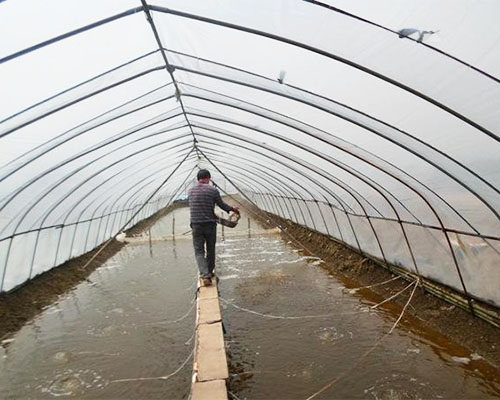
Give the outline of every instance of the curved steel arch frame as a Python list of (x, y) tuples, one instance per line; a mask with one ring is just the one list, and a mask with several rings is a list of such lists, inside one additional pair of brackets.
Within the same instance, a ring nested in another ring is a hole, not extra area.
[[(292, 144), (300, 147), (295, 140), (288, 140), (285, 136), (276, 134), (274, 132), (254, 127), (250, 125), (237, 122), (239, 121), (230, 120), (224, 117), (214, 114), (199, 114), (200, 111), (196, 112), (189, 111), (188, 114), (212, 120), (231, 124), (267, 135), (284, 140), (289, 144)], [(384, 186), (367, 176), (367, 175), (360, 172), (355, 168), (343, 162), (336, 160), (339, 166), (342, 165), (342, 169), (346, 170), (346, 168), (354, 171), (361, 176), (363, 176), (365, 180), (370, 182), (384, 191), (400, 205), (404, 209), (418, 221), (420, 220), (398, 199), (388, 190)], [(392, 177), (386, 170), (366, 160), (359, 156), (354, 156), (374, 168)], [(334, 147), (338, 148), (337, 146), (333, 145), (321, 138), (311, 135), (313, 137), (321, 141), (326, 144), (329, 144)], [(372, 204), (371, 207), (381, 215), (382, 215)], [(345, 151), (347, 154), (352, 155), (350, 151)], [(341, 152), (343, 151), (340, 147)]]
[[(180, 155), (175, 158), (173, 162), (169, 159), (169, 164), (156, 170), (148, 176), (140, 180), (143, 181), (150, 178), (166, 168), (174, 167), (178, 163), (178, 159), (182, 157), (183, 153), (191, 147), (191, 142), (187, 142), (190, 146), (175, 153)], [(118, 201), (124, 199), (123, 197), (129, 190), (130, 186), (128, 186), (117, 195), (116, 196), (116, 200), (107, 206), (106, 206), (105, 210), (110, 209), (108, 215), (104, 210), (102, 215), (98, 218), (103, 218), (106, 216), (110, 217), (111, 215), (116, 213), (116, 211), (112, 211)], [(58, 252), (64, 228), (67, 226), (66, 222), (70, 215), (79, 204), (78, 201), (67, 213), (62, 223), (54, 262), (54, 266), (57, 265)], [(77, 224), (84, 212), (96, 202), (97, 202), (99, 198), (104, 196), (110, 191), (108, 190), (97, 197), (84, 207), (76, 220)], [(155, 181), (153, 180), (148, 180), (145, 184), (140, 186), (135, 192), (126, 199), (122, 207), (123, 208), (129, 207), (127, 204), (136, 192)], [(91, 218), (92, 220), (101, 206), (110, 198), (106, 198), (94, 208), (94, 212)], [(130, 177), (128, 176), (123, 178), (114, 185), (116, 187)], [(109, 180), (118, 176), (124, 170), (118, 172), (108, 179)], [(103, 236), (106, 235), (109, 217), (104, 230)], [(144, 167), (145, 169), (153, 164), (157, 164), (157, 161), (152, 162)], [(96, 189), (86, 193), (81, 199), (86, 197)], [(76, 232), (76, 227), (72, 241), (74, 243)], [(69, 253), (71, 255), (72, 248)]]
[[(203, 76), (209, 78), (243, 86), (268, 93), (299, 102), (337, 117), (368, 131), (407, 151), (437, 169), (471, 193), (488, 208), (500, 219), (500, 216), (487, 200), (459, 178), (452, 174), (435, 162), (424, 156), (419, 152), (375, 129), (351, 118), (325, 107), (297, 97), (288, 93), (284, 93), (261, 86), (240, 81), (213, 74), (186, 68), (180, 65), (175, 65), (176, 68), (182, 71)], [(323, 96), (302, 89), (287, 85), (288, 88), (292, 88), (339, 105), (384, 125), (408, 137), (457, 165), (494, 191), (495, 193), (500, 194), (500, 190), (468, 167), (444, 152), (417, 138), (402, 130), (351, 107), (345, 105)], [(255, 75), (243, 70), (240, 70), (221, 64), (225, 67), (246, 73), (251, 75)], [(256, 75), (257, 76), (268, 81), (275, 82), (267, 78)], [(207, 62), (217, 65), (217, 63), (208, 60)]]
[[(302, 0), (302, 1), (318, 6), (325, 8), (329, 10), (357, 20), (391, 33), (399, 36), (400, 33), (380, 24), (379, 24), (367, 19), (351, 13), (334, 6), (326, 4), (316, 0)], [(427, 48), (470, 68), (483, 75), (489, 78), (498, 83), (500, 83), (499, 79), (483, 70), (465, 61), (423, 41), (406, 36), (405, 39), (412, 41)]]
[[(240, 165), (223, 160), (216, 161), (221, 165), (227, 165), (232, 168), (231, 171), (235, 173), (235, 169), (242, 169), (238, 173), (249, 177), (251, 181), (255, 175), (250, 169), (244, 168)], [(301, 198), (293, 198), (297, 203), (300, 199), (305, 204), (312, 226), (314, 230), (318, 231), (315, 220), (305, 200)], [(278, 205), (280, 205), (279, 198), (283, 199), (283, 200), (288, 198), (289, 202), (291, 199), (283, 195), (274, 196), (268, 188), (264, 187), (267, 191), (266, 193), (260, 193), (262, 194), (271, 195), (273, 200), (275, 200)], [(321, 219), (329, 235), (328, 227), (326, 221), (322, 212), (320, 208), (318, 207)], [(308, 225), (307, 220), (304, 215), (301, 207), (298, 207), (303, 219), (304, 225)], [(277, 212), (276, 215), (281, 215), (286, 219), (286, 214), (281, 207), (281, 213)], [(204, 150), (205, 154), (210, 155), (212, 160), (216, 159), (216, 157), (208, 151)], [(266, 174), (266, 169), (256, 168), (254, 164), (254, 169), (265, 174)], [(295, 220), (298, 224), (298, 219), (295, 215)], [(272, 181), (277, 181), (277, 180), (274, 176)], [(247, 184), (246, 186), (251, 187), (251, 184)], [(281, 186), (284, 184), (278, 181)], [(248, 164), (245, 163), (245, 166), (248, 167)], [(247, 171), (251, 174), (248, 176)], [(274, 209), (277, 209), (276, 205)], [(287, 214), (292, 217), (291, 214)], [(286, 205), (286, 202), (283, 203)]]
[[(149, 107), (176, 97), (172, 95), (150, 103), (110, 118), (104, 121), (102, 121), (75, 134), (62, 140), (38, 153), (32, 157), (22, 162), (6, 174), (0, 178), (0, 182), (12, 175), (36, 160), (70, 141), (95, 129), (126, 116), (145, 109)], [(39, 145), (27, 152), (19, 156), (4, 166), (5, 167), (11, 164), (19, 162), (23, 157), (27, 157), (28, 154), (37, 150), (47, 143), (57, 140), (70, 132), (95, 120), (112, 111), (129, 104), (138, 99), (145, 97), (145, 95), (134, 98), (135, 99), (123, 103), (119, 106), (112, 109), (80, 124), (58, 135), (42, 145)], [(169, 85), (167, 84), (148, 92), (146, 95), (165, 87)], [(176, 110), (175, 108), (166, 112), (172, 112)]]
[[(240, 155), (232, 157), (229, 153), (221, 152), (219, 149), (219, 145), (204, 141), (202, 141), (204, 147), (203, 148), (205, 153), (213, 156), (217, 154), (226, 157), (233, 158), (240, 163), (242, 159), (251, 162), (251, 166), (258, 165), (264, 168), (267, 172), (267, 174), (274, 177), (274, 179), (279, 179), (268, 172), (271, 171), (279, 176), (283, 174), (275, 170), (272, 167), (266, 166), (255, 161), (256, 156), (263, 156), (283, 167), (288, 171), (293, 171), (299, 174), (297, 170), (281, 161), (268, 155), (257, 152), (242, 146), (240, 147), (250, 152), (254, 159), (251, 160)], [(320, 184), (308, 175), (297, 175), (304, 178), (308, 181), (315, 187), (317, 186), (332, 196), (337, 199), (336, 194), (324, 189)], [(343, 239), (342, 231), (338, 222), (336, 215), (333, 211), (333, 205), (329, 202), (324, 194), (320, 192), (317, 192), (325, 198), (325, 203), (329, 206), (338, 229), (341, 238)], [(289, 201), (293, 212), (295, 216), (295, 221), (299, 221), (290, 199), (305, 201), (301, 198), (295, 198), (283, 197)], [(338, 199), (339, 203), (343, 210), (339, 210), (349, 215), (347, 212), (342, 200)], [(206, 149), (210, 149), (207, 144), (210, 144), (216, 148), (213, 153)], [(353, 230), (352, 232), (357, 242), (356, 232)], [(294, 185), (301, 185), (294, 179)], [(239, 145), (232, 143), (239, 148)], [(328, 232), (328, 228), (326, 224), (325, 225)]]
[[(212, 155), (216, 155), (232, 157), (237, 161), (243, 157), (239, 154), (237, 155), (231, 155), (231, 153), (223, 152), (226, 148), (214, 143), (203, 140), (198, 142), (203, 143), (205, 149), (205, 153)], [(266, 154), (254, 151), (242, 145), (241, 148), (250, 152), (252, 157), (251, 164), (259, 164), (254, 161), (258, 156), (262, 156), (276, 162), (288, 170), (293, 170), (293, 167), (271, 157)], [(488, 239), (500, 241), (500, 237), (498, 236), (481, 235), (453, 229), (447, 229), (449, 232), (478, 238), (483, 240)], [(325, 204), (340, 211), (352, 216), (366, 218), (367, 216), (363, 214), (359, 214), (355, 212), (344, 209), (341, 209), (330, 203), (323, 193), (317, 192), (325, 198)], [(441, 231), (440, 226), (426, 224), (403, 220), (402, 222), (407, 225), (412, 225), (439, 231)], [(369, 215), (368, 218), (376, 220), (382, 220), (394, 222), (398, 222), (398, 220), (394, 218), (384, 217)], [(235, 142), (228, 142), (210, 137), (211, 139), (239, 147)], [(209, 144), (215, 148), (214, 152), (206, 151), (207, 144)], [(318, 185), (318, 181), (311, 180), (310, 183), (314, 186)], [(325, 189), (325, 193), (335, 197), (335, 193), (328, 193), (327, 189)], [(309, 179), (311, 178), (307, 175), (301, 175), (302, 178)], [(265, 168), (270, 168), (266, 165), (261, 165)], [(274, 171), (277, 173), (282, 175), (282, 172)]]
[[(310, 133), (288, 122), (278, 118), (269, 116), (251, 109), (243, 107), (239, 104), (247, 104), (252, 107), (259, 108), (280, 117), (305, 125), (330, 136), (337, 140), (345, 142), (349, 145), (359, 149), (359, 151), (364, 152), (395, 169), (399, 172), (411, 179), (423, 187), (435, 196), (446, 205), (449, 209), (453, 211), (457, 217), (464, 221), (474, 232), (479, 233), (479, 232), (474, 226), (445, 199), (434, 190), (411, 174), (388, 161), (381, 158), (367, 150), (360, 148), (354, 144), (339, 138), (332, 134), (310, 125), (286, 116), (277, 113), (269, 109), (249, 103), (241, 99), (231, 98), (239, 103), (234, 105), (228, 102), (218, 101), (200, 96), (187, 93), (183, 93), (183, 96), (190, 97), (209, 102), (212, 104), (214, 103), (233, 108), (279, 123), (291, 128), (309, 135)], [(230, 97), (217, 92), (208, 91), (223, 97)], [(416, 220), (420, 222), (418, 218), (412, 214)], [(205, 90), (201, 88), (195, 87), (198, 89)], [(191, 87), (195, 85), (187, 85)]]
[[(117, 178), (121, 178), (118, 182), (112, 184), (116, 186), (124, 182), (131, 177), (145, 172), (149, 173), (148, 167), (152, 165), (158, 165), (159, 160), (154, 160), (154, 162), (146, 164), (142, 169), (137, 169), (122, 178), (122, 174), (126, 174), (130, 170), (130, 166), (124, 167), (103, 181), (99, 182), (99, 185), (93, 187), (88, 190), (77, 199), (73, 203), (67, 211), (63, 220), (63, 224), (65, 224), (73, 210), (80, 205), (82, 201), (97, 191), (102, 189), (105, 184), (109, 183)], [(131, 166), (139, 168), (139, 164), (156, 156), (167, 157), (174, 157), (182, 154), (190, 148), (191, 141), (182, 141), (184, 142), (174, 144), (166, 149), (162, 149), (155, 153), (140, 159)], [(51, 207), (49, 211), (44, 214), (44, 219), (40, 225), (42, 225), (46, 218), (62, 203), (63, 199), (56, 205)], [(100, 194), (85, 207), (86, 208), (101, 197), (106, 195), (109, 190), (105, 190)], [(171, 145), (170, 141), (164, 141), (150, 147), (150, 149), (155, 149), (167, 143)], [(72, 192), (84, 186), (87, 182), (87, 180), (81, 182), (71, 190)], [(98, 172), (103, 172), (117, 164), (113, 162)], [(136, 182), (143, 182), (144, 177), (140, 176), (136, 178)], [(130, 157), (126, 156), (117, 162), (128, 161)], [(174, 150), (184, 145), (182, 149), (177, 150), (172, 154), (168, 153), (172, 150)], [(183, 137), (173, 138), (172, 141), (188, 136), (185, 133)], [(125, 188), (134, 187), (134, 181)], [(110, 199), (110, 197), (106, 197), (105, 201)], [(96, 206), (96, 211), (101, 207)], [(115, 196), (120, 197), (120, 195)]]
[[(0, 212), (21, 193), (34, 183), (51, 173), (78, 159), (115, 142), (123, 139), (140, 131), (156, 124), (164, 122), (170, 119), (174, 118), (179, 115), (175, 115), (159, 121), (152, 124), (144, 126), (122, 135), (95, 146), (69, 158), (52, 167), (33, 178), (28, 182), (16, 190), (4, 204), (0, 208)], [(83, 167), (79, 166), (75, 169), (67, 174), (63, 179), (66, 180), (73, 176), (76, 173), (109, 155), (126, 147), (155, 135), (158, 135), (183, 128), (183, 126), (177, 126), (179, 127), (167, 128), (134, 140), (124, 145), (122, 145), (86, 163)], [(55, 187), (61, 183), (61, 181), (56, 184)]]
[[(268, 184), (260, 184), (270, 195), (274, 197), (273, 190), (277, 191), (279, 197), (280, 191), (273, 185), (277, 185), (281, 190), (282, 197), (287, 192), (300, 196), (300, 194), (290, 185), (285, 184), (282, 180), (276, 178), (268, 173), (264, 170), (254, 165), (253, 167), (254, 171), (262, 172), (267, 175), (253, 173), (248, 169), (243, 167), (244, 163), (241, 163), (241, 156), (238, 159), (239, 164), (227, 161), (220, 161), (232, 168), (232, 172), (236, 171), (250, 180), (257, 180), (266, 182)], [(301, 209), (299, 209), (305, 224), (307, 220)], [(314, 219), (309, 209), (309, 216), (314, 226)], [(281, 215), (286, 215), (283, 209), (280, 205), (281, 211)], [(204, 150), (204, 153), (212, 156), (209, 152)], [(275, 210), (279, 210), (278, 209), (275, 205)], [(311, 193), (306, 190), (309, 194)]]
[[(122, 208), (126, 212), (133, 212), (134, 209), (145, 204), (146, 203), (137, 202), (138, 193), (140, 193), (145, 187), (150, 185), (158, 179), (156, 177), (155, 179), (151, 179), (144, 184), (138, 187), (128, 198), (125, 202)], [(83, 248), (86, 250), (91, 228), (91, 224), (87, 229), (86, 238)], [(113, 203), (105, 207), (105, 209), (114, 207), (120, 198), (117, 198)], [(100, 217), (94, 218), (96, 211), (95, 209), (90, 220), (102, 219), (105, 215), (104, 214)], [(76, 234), (76, 229), (75, 229), (72, 240), (71, 248), (73, 246)], [(97, 246), (98, 237), (96, 234), (96, 242), (93, 246)], [(119, 226), (121, 226), (122, 222), (122, 217), (120, 217)], [(117, 215), (117, 211), (113, 213), (109, 215), (113, 214)], [(113, 228), (115, 224), (114, 220), (112, 227)], [(190, 171), (195, 170), (192, 167)], [(122, 229), (126, 228), (125, 224)], [(185, 159), (186, 162), (189, 158)], [(158, 172), (156, 170), (156, 175)], [(135, 203), (135, 205), (131, 205)], [(130, 223), (131, 221), (127, 222)]]
[[(332, 183), (333, 185), (338, 186), (347, 192), (360, 207), (363, 211), (369, 222), (373, 233), (380, 246), (377, 234), (369, 220), (366, 210), (357, 196), (354, 196), (350, 190), (345, 188), (345, 184), (338, 182), (327, 172), (305, 161), (267, 145), (256, 142), (251, 139), (244, 138), (237, 135), (226, 132), (218, 132), (216, 129), (211, 131), (222, 135), (226, 135), (257, 147), (258, 148), (262, 148), (285, 159), (294, 163), (307, 170), (311, 171)], [(350, 217), (348, 213), (346, 213), (347, 217), (355, 238), (359, 251), (363, 254), (358, 238), (356, 234)], [(242, 145), (237, 144), (218, 138), (220, 139), (214, 139), (220, 142), (248, 149)], [(206, 137), (213, 140), (214, 138), (203, 133), (197, 132), (198, 137)], [(321, 183), (315, 183), (326, 191), (331, 193), (331, 190), (326, 189)], [(294, 170), (299, 173), (299, 171), (290, 166), (285, 164), (287, 168)], [(385, 261), (383, 249), (381, 253)], [(260, 154), (257, 150), (253, 150), (253, 152)], [(332, 197), (336, 197), (334, 194)]]
[(321, 49), (274, 34), (230, 23), (215, 19), (163, 7), (150, 5), (149, 9), (155, 11), (214, 25), (221, 26), (225, 28), (236, 30), (287, 44), (319, 55), (339, 62), (353, 68), (361, 71), (401, 89), (439, 108), (499, 142), (500, 138), (486, 128), (442, 103), (398, 81), (378, 72), (340, 56)]
[[(281, 185), (287, 188), (287, 191), (298, 193), (293, 186), (298, 186), (312, 197), (313, 199), (314, 197), (310, 191), (298, 181), (294, 179), (294, 185), (292, 185), (289, 184), (287, 179), (280, 179), (283, 173), (280, 173), (271, 167), (261, 164), (254, 159), (250, 159), (240, 155), (233, 157), (239, 164), (231, 164), (235, 167), (241, 167), (241, 165), (245, 165), (247, 167), (255, 167), (256, 165), (260, 167), (258, 170), (271, 177)], [(209, 155), (214, 159), (215, 159), (219, 156), (226, 158), (232, 157), (229, 153), (217, 151), (212, 152), (206, 149), (208, 147), (205, 143), (204, 148), (204, 152)], [(322, 212), (319, 211), (328, 234), (330, 233)], [(320, 193), (324, 198), (327, 203), (327, 197)], [(288, 197), (283, 197), (283, 199), (291, 200)], [(339, 230), (338, 223), (335, 217), (335, 220)], [(298, 221), (297, 215), (294, 220)], [(286, 202), (284, 202), (287, 209), (288, 209)], [(287, 214), (291, 216), (291, 212)]]
[[(165, 9), (161, 7), (149, 6), (143, 1), (143, 7), (141, 8), (134, 9), (134, 13), (142, 10), (142, 11), (146, 12), (154, 30), (155, 30), (154, 25), (150, 17), (149, 9), (168, 13), (183, 17), (196, 19), (205, 22), (216, 23), (214, 24), (225, 26), (229, 28), (243, 30), (248, 32), (254, 34), (262, 35), (276, 40), (288, 42), (285, 38), (275, 37), (271, 35), (261, 32), (256, 31), (230, 24), (221, 23), (220, 21), (210, 20), (206, 18), (180, 12), (173, 10)], [(120, 16), (115, 16), (103, 21), (99, 22), (99, 24), (109, 22), (115, 19), (123, 17), (121, 16), (129, 15), (131, 10), (129, 11)], [(90, 24), (89, 27), (85, 27), (79, 30), (74, 31), (73, 35), (80, 32), (91, 28)], [(292, 43), (288, 43), (299, 47), (305, 47), (297, 42)], [(319, 49), (307, 48), (308, 50), (315, 51)], [(157, 41), (161, 48), (161, 43), (158, 38)], [(58, 40), (62, 39), (66, 35), (62, 35)], [(38, 45), (33, 47), (34, 49), (41, 46)], [(7, 61), (7, 59), (2, 59), (1, 62)], [(22, 54), (18, 54), (14, 56), (16, 57)], [(331, 56), (333, 55), (323, 54), (327, 56)], [(45, 45), (51, 43), (46, 43)], [(49, 41), (53, 42), (54, 40)], [(163, 49), (162, 52), (163, 55)], [(168, 68), (168, 62), (167, 65)]]
[[(315, 186), (319, 187), (326, 193), (337, 200), (342, 208), (340, 211), (345, 213), (352, 231), (355, 240), (359, 251), (363, 253), (353, 225), (350, 216), (354, 214), (348, 212), (347, 208), (353, 210), (333, 192), (318, 181), (307, 175), (298, 169), (288, 164), (281, 160), (239, 144), (221, 139), (217, 139), (200, 133), (196, 133), (200, 137), (206, 138), (238, 147), (250, 151), (252, 156), (263, 156), (282, 166), (287, 170), (291, 170), (298, 174), (303, 176), (311, 182)], [(260, 149), (264, 148), (273, 154), (275, 154), (304, 168), (317, 174), (345, 192), (359, 205), (361, 210), (365, 213), (362, 217), (369, 218), (367, 213), (357, 196), (352, 193), (356, 194), (369, 205), (371, 203), (360, 194), (355, 191), (348, 185), (338, 180), (333, 176), (324, 171), (320, 172), (312, 167), (307, 163), (302, 160), (295, 157), (289, 157), (278, 152), (264, 147), (257, 143), (246, 141)], [(329, 201), (327, 206), (331, 207), (335, 219), (335, 214), (333, 211), (333, 205)], [(241, 140), (245, 142), (242, 138)], [(218, 145), (210, 143), (213, 145)]]
[[(8, 264), (9, 257), (12, 244), (14, 238), (13, 236), (10, 240), (7, 250), (3, 275), (2, 280), (2, 285), (0, 285), (0, 292), (3, 285), (3, 283)], [(166, 141), (141, 150), (135, 153), (139, 154), (152, 148), (157, 147), (166, 143), (170, 143), (170, 141)], [(130, 158), (130, 155), (129, 155), (114, 163), (107, 166), (108, 169), (114, 164), (116, 164)], [(37, 244), (42, 225), (45, 218), (44, 218), (41, 223), (40, 227), (37, 231)], [(52, 210), (60, 204), (59, 201), (49, 212), (45, 217), (47, 217)], [(14, 234), (22, 221), (21, 219), (18, 223), (14, 232)], [(181, 139), (188, 135), (184, 134), (176, 138)], [(100, 170), (97, 174), (101, 173), (106, 170)], [(29, 211), (29, 210), (24, 214), (23, 219)], [(72, 192), (68, 192), (70, 193), (65, 196), (69, 196)], [(36, 250), (37, 246), (35, 245), (34, 249)], [(180, 145), (184, 145), (187, 143), (183, 143)], [(86, 182), (84, 182), (79, 185), (82, 185)], [(190, 151), (188, 154), (192, 153)]]
[[(207, 23), (214, 24), (228, 28), (235, 29), (276, 40), (331, 58), (376, 77), (405, 90), (425, 100), (451, 114), (498, 141), (498, 137), (473, 121), (431, 98), (386, 76), (380, 74), (367, 68), (333, 54), (312, 47), (302, 43), (293, 41), (276, 35), (208, 18), (155, 6), (147, 6), (146, 2), (142, 0), (143, 6), (117, 15), (60, 36), (56, 39), (52, 39), (43, 43), (1, 59), (0, 63), (27, 53), (36, 49), (81, 32), (139, 11), (143, 11), (147, 14), (154, 31), (156, 31), (150, 15), (150, 10), (162, 12)], [(451, 244), (448, 235), (448, 231), (444, 226), (438, 214), (426, 198), (417, 192), (417, 194), (431, 209), (438, 220), (445, 235), (462, 283), (465, 294), (469, 297), (465, 288)], [(183, 107), (182, 107), (188, 124), (195, 140), (193, 131), (190, 122), (187, 117)], [(164, 55), (166, 63), (166, 67), (172, 78), (175, 83), (172, 73), (174, 71), (169, 71), (169, 66)], [(499, 216), (493, 208), (486, 202), (485, 204), (492, 210), (499, 219)], [(385, 199), (394, 210), (399, 221), (399, 216), (389, 200)], [(158, 44), (162, 50), (161, 43), (158, 38)], [(385, 198), (382, 192), (379, 193)]]
[[(477, 195), (478, 194), (474, 193), (476, 196), (477, 198)], [(189, 122), (189, 121), (188, 120), (188, 122)], [(491, 207), (490, 208), (491, 210)]]
[[(130, 219), (129, 217), (121, 229), (114, 235), (113, 235), (111, 239), (114, 239), (119, 232), (131, 222), (152, 199), (161, 189), (172, 177), (188, 158), (192, 153), (195, 147), (191, 147), (191, 148), (187, 153), (184, 158), (180, 161), (170, 174), (163, 181), (142, 204), (138, 210), (134, 212)], [(0, 285), (0, 292), (3, 288), (3, 287), (7, 270), (7, 264), (6, 264), (2, 273), (2, 277)], [(30, 279), (32, 274), (31, 265), (30, 270)], [(37, 247), (38, 246), (34, 246), (35, 252)], [(11, 242), (8, 248), (10, 249)]]

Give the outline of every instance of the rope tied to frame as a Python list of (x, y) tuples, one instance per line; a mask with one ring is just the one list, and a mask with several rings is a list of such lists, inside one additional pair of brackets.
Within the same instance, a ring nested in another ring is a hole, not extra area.
[[(334, 379), (328, 383), (319, 390), (307, 398), (306, 400), (310, 400), (322, 393), (326, 390), (330, 388), (336, 383), (343, 378), (352, 371), (368, 356), (381, 344), (384, 339), (391, 335), (394, 330), (402, 318), (413, 297), (414, 294), (419, 283), (419, 278), (414, 281), (407, 287), (413, 285), (413, 289), (398, 318), (393, 325), (389, 331), (387, 332), (376, 341), (375, 344), (359, 357), (355, 363), (348, 369), (343, 372)], [(402, 293), (401, 290), (398, 294)]]

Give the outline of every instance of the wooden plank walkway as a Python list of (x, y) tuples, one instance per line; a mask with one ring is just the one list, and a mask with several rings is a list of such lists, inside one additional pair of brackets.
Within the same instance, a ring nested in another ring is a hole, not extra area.
[(222, 320), (218, 296), (218, 291), (216, 279), (213, 279), (213, 284), (207, 287), (200, 285), (198, 290), (194, 364), (193, 369), (193, 383), (191, 396), (192, 400), (228, 400), (226, 382), (229, 376), (222, 326)]

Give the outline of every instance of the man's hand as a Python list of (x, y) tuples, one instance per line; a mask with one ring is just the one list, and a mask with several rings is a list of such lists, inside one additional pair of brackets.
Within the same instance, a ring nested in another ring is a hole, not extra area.
[(240, 214), (239, 207), (237, 207), (233, 206), (232, 209), (233, 212), (237, 214)]

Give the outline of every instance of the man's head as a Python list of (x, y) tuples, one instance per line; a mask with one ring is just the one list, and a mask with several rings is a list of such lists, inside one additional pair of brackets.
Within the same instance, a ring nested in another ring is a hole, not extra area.
[(208, 170), (204, 169), (200, 169), (198, 172), (197, 176), (197, 180), (200, 182), (205, 183), (209, 183), (211, 176), (210, 172)]

